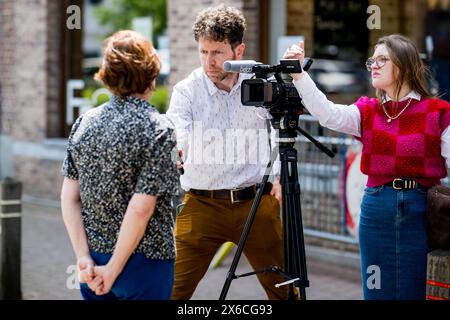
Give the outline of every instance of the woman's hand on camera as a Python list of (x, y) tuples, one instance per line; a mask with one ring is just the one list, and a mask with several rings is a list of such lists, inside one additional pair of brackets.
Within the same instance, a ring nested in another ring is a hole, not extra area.
[[(291, 46), (291, 47), (287, 49), (283, 56), (283, 59), (296, 59), (300, 61), (301, 66), (303, 66), (305, 56), (304, 49), (304, 42), (300, 41), (298, 45), (295, 44)], [(301, 77), (302, 73), (294, 73), (290, 74), (294, 80), (298, 80)]]

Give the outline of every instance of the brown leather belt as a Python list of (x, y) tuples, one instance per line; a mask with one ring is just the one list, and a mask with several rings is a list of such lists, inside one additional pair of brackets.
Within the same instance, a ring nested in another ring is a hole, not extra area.
[(397, 178), (392, 181), (388, 183), (385, 184), (385, 186), (393, 187), (396, 190), (407, 190), (414, 189), (420, 186), (422, 186), (414, 180), (410, 179), (405, 179)]
[[(252, 199), (256, 196), (257, 188), (255, 185), (250, 187), (230, 189), (211, 190), (207, 190), (191, 189), (189, 190), (192, 194), (200, 196), (204, 196), (215, 199), (227, 200), (231, 200), (232, 204), (246, 200)], [(263, 194), (269, 194), (272, 188), (272, 183), (268, 182), (264, 188)]]

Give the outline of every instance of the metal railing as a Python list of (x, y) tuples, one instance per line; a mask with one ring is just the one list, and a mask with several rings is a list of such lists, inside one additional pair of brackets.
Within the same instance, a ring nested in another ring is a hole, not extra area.
[(300, 127), (313, 136), (319, 141), (335, 152), (335, 158), (330, 158), (319, 150), (307, 139), (301, 136), (297, 137), (297, 141), (295, 147), (298, 151), (298, 161), (299, 181), (302, 192), (301, 196), (302, 214), (305, 234), (326, 239), (350, 243), (356, 243), (356, 238), (348, 233), (347, 226), (347, 219), (345, 201), (346, 154), (349, 146), (355, 146), (359, 143), (349, 135), (341, 134), (320, 126), (316, 118), (308, 115), (300, 116)]
[[(301, 190), (302, 214), (305, 234), (341, 242), (356, 243), (356, 238), (348, 232), (347, 222), (346, 193), (347, 173), (347, 151), (351, 148), (358, 150), (362, 145), (349, 135), (341, 134), (321, 126), (315, 117), (304, 115), (300, 117), (299, 126), (336, 153), (335, 158), (330, 158), (320, 151), (306, 138), (299, 136), (295, 146), (298, 151), (298, 163), (299, 179)], [(450, 175), (442, 181), (444, 185), (450, 186)], [(360, 187), (364, 189), (364, 183)]]

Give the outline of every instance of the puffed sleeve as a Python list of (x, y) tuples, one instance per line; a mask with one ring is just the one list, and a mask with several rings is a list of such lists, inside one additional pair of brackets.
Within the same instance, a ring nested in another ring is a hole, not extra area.
[(62, 168), (62, 172), (63, 176), (73, 180), (78, 180), (79, 178), (78, 171), (76, 163), (74, 159), (74, 145), (73, 138), (80, 126), (83, 116), (80, 116), (73, 125), (71, 129), (71, 132), (68, 139), (68, 144), (65, 158), (63, 162)]

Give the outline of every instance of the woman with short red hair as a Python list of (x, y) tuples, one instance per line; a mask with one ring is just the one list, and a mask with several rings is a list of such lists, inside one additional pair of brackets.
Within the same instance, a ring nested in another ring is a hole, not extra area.
[(105, 41), (103, 64), (94, 79), (103, 82), (113, 94), (110, 102), (89, 111), (78, 118), (72, 128), (63, 167), (64, 180), (61, 194), (63, 218), (77, 258), (82, 297), (87, 300), (170, 299), (173, 283), (173, 266), (175, 254), (171, 197), (177, 190), (178, 180), (176, 168), (171, 159), (171, 152), (176, 143), (172, 124), (148, 102), (155, 87), (155, 81), (160, 69), (160, 62), (155, 50), (147, 39), (134, 31), (119, 31)]

